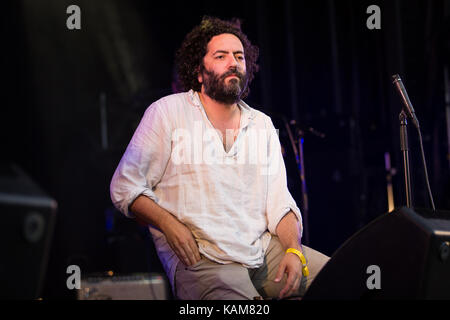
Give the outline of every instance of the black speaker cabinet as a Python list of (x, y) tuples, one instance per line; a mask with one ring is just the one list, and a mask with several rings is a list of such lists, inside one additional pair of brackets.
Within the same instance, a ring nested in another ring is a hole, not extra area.
[(304, 300), (343, 299), (371, 300), (376, 299), (450, 299), (450, 211), (439, 211), (435, 213), (428, 210), (400, 208), (392, 212), (385, 214), (376, 219), (355, 234), (338, 249), (317, 276), (304, 296)]
[(57, 208), (56, 202), (45, 194), (18, 166), (1, 164), (0, 169), (0, 250), (1, 254), (0, 263), (0, 299), (38, 299), (42, 293), (51, 241)]

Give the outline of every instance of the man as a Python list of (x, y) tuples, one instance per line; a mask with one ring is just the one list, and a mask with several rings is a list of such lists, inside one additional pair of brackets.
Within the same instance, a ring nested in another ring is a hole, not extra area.
[(242, 32), (239, 23), (206, 17), (186, 37), (177, 54), (179, 79), (187, 92), (167, 96), (153, 103), (146, 111), (113, 177), (111, 184), (111, 197), (116, 207), (129, 217), (134, 217), (148, 224), (160, 259), (168, 276), (175, 296), (180, 299), (234, 299), (283, 298), (301, 295), (329, 258), (301, 244), (302, 225), (301, 213), (286, 186), (286, 174), (277, 134), (269, 117), (250, 107), (242, 100), (249, 92), (248, 86), (258, 68), (256, 62), (258, 51)]

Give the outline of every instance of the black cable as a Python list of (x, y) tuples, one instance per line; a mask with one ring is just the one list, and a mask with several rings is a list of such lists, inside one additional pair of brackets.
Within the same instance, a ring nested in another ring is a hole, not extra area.
[(426, 182), (427, 186), (428, 193), (430, 200), (433, 212), (436, 212), (433, 196), (432, 194), (428, 176), (426, 161), (424, 151), (422, 137), (421, 132), (419, 128), (417, 128), (418, 133), (419, 137), (419, 142), (420, 144), (422, 161), (424, 169), (425, 177)]

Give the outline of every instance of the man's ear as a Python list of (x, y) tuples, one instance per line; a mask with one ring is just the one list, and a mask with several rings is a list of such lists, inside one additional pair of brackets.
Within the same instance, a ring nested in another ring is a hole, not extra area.
[(200, 68), (199, 65), (196, 69), (198, 82), (201, 84), (203, 83), (203, 77), (201, 71), (200, 73)]

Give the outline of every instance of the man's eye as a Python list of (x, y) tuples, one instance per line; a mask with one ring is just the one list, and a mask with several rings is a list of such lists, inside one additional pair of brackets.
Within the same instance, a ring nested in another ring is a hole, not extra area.
[(244, 60), (244, 56), (238, 56), (237, 59), (243, 61)]
[(216, 56), (216, 59), (222, 59), (225, 57), (222, 55), (218, 56)]

